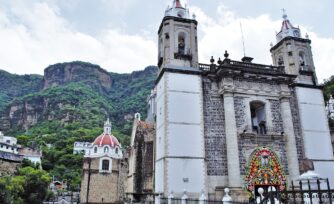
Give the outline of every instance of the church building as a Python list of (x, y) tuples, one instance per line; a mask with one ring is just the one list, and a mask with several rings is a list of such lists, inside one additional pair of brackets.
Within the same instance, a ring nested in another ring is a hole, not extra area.
[[(150, 112), (155, 118), (154, 192), (167, 197), (172, 192), (175, 197), (181, 197), (185, 190), (189, 197), (198, 198), (203, 191), (208, 198), (221, 199), (224, 187), (229, 187), (235, 200), (250, 195), (259, 187), (273, 186), (283, 191), (291, 181), (295, 181), (304, 172), (312, 170), (324, 178), (329, 178), (332, 186), (334, 186), (334, 160), (322, 89), (318, 84), (311, 49), (311, 41), (307, 35), (303, 37), (299, 28), (293, 26), (284, 12), (281, 30), (276, 36), (277, 42), (270, 49), (273, 65), (256, 64), (251, 57), (244, 57), (239, 61), (230, 59), (229, 53), (225, 51), (224, 58), (216, 60), (212, 57), (209, 64), (198, 63), (198, 23), (194, 16), (190, 16), (189, 11), (179, 0), (174, 0), (172, 6), (167, 9), (158, 31), (158, 65), (159, 69), (153, 96), (148, 99), (153, 108)], [(224, 40), (220, 40), (224, 48)]]

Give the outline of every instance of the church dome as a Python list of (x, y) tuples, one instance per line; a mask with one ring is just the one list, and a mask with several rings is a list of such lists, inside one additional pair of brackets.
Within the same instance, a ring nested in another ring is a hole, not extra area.
[(118, 146), (118, 147), (120, 146), (119, 142), (116, 137), (113, 136), (113, 135), (102, 133), (104, 134), (102, 134), (96, 138), (94, 142), (93, 141), (93, 145), (96, 145), (100, 147), (107, 145), (111, 147), (115, 147)]

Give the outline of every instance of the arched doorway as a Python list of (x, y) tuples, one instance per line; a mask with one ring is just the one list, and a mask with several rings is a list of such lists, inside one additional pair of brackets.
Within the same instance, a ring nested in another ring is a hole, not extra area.
[(245, 187), (250, 197), (257, 197), (258, 195), (257, 188), (263, 188), (265, 194), (270, 186), (274, 186), (278, 191), (282, 191), (287, 188), (287, 184), (286, 177), (278, 156), (274, 151), (267, 147), (259, 147), (250, 155), (250, 159), (248, 165), (247, 172), (245, 178)]

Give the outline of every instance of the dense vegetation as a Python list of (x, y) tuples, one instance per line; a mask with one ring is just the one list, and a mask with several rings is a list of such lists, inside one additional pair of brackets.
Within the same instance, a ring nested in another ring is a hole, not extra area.
[(43, 77), (39, 75), (19, 75), (11, 74), (7, 72), (0, 70), (0, 80), (1, 84), (0, 93), (0, 113), (5, 107), (5, 106), (9, 104), (11, 100), (12, 100), (17, 97), (23, 96), (27, 94), (36, 92), (40, 90), (42, 90), (41, 89), (43, 85)]
[[(110, 75), (112, 83), (110, 87), (100, 83), (98, 79), (101, 69), (99, 66), (81, 62), (56, 64), (48, 68), (56, 70), (57, 72), (67, 66), (76, 68), (80, 67), (80, 73), (72, 73), (72, 79), (55, 86), (43, 87), (44, 82), (50, 79), (35, 75), (27, 75), (23, 76), (13, 75), (6, 72), (0, 72), (0, 79), (6, 81), (6, 85), (0, 85), (0, 118), (8, 118), (10, 108), (15, 107), (19, 109), (10, 117), (10, 128), (5, 130), (5, 134), (17, 137), (19, 144), (35, 148), (41, 148), (43, 152), (42, 165), (43, 169), (57, 180), (66, 180), (68, 185), (68, 190), (79, 190), (83, 156), (73, 154), (73, 145), (75, 141), (83, 141), (92, 142), (96, 137), (102, 133), (104, 121), (109, 117), (113, 125), (113, 133), (119, 140), (124, 148), (128, 145), (132, 128), (132, 120), (127, 119), (125, 116), (133, 116), (135, 112), (140, 112), (145, 118), (146, 110), (147, 98), (154, 83), (157, 69), (154, 67), (148, 67), (142, 71), (137, 71), (130, 74), (124, 74), (108, 73), (102, 70), (103, 77)], [(28, 128), (22, 125), (28, 116), (37, 116), (38, 122)], [(86, 67), (91, 73), (82, 77), (82, 70), (86, 70)], [(61, 79), (61, 75), (57, 76)]]
[(37, 166), (33, 164), (28, 161), (24, 161), (22, 167), (23, 168), (19, 168), (17, 174), (13, 176), (5, 176), (0, 178), (0, 203), (5, 204), (27, 204), (25, 203), (33, 204), (40, 204), (45, 200), (51, 198), (54, 194), (48, 190), (48, 186), (51, 180), (50, 176), (46, 171), (39, 169), (38, 164)]

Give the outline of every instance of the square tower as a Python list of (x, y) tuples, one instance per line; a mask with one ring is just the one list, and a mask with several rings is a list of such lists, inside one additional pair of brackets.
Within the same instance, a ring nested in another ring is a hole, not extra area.
[(163, 20), (159, 29), (159, 73), (156, 88), (157, 92), (156, 101), (157, 105), (156, 128), (155, 188), (155, 193), (161, 193), (167, 197), (172, 191), (175, 196), (180, 196), (186, 190), (190, 196), (199, 196), (200, 192), (205, 189), (205, 163), (204, 142), (202, 84), (201, 73), (198, 67), (197, 36), (197, 21), (189, 18), (189, 11), (181, 5), (180, 1), (175, 0), (172, 7), (167, 9)]

